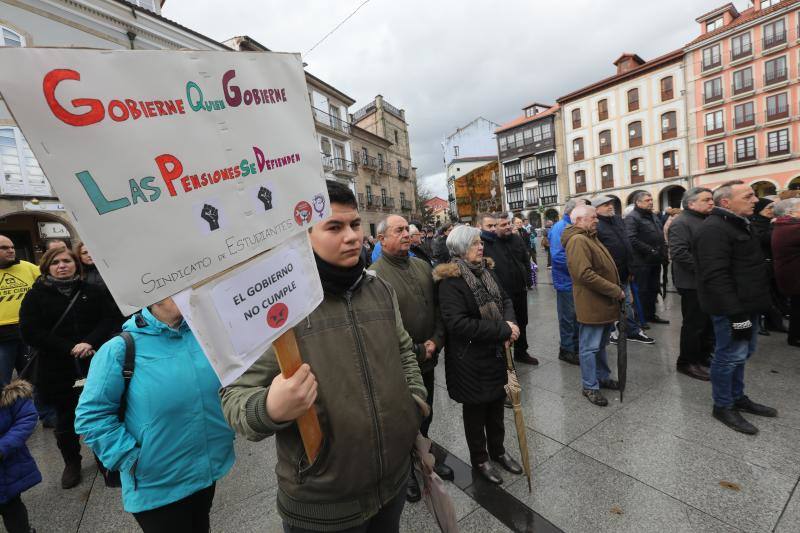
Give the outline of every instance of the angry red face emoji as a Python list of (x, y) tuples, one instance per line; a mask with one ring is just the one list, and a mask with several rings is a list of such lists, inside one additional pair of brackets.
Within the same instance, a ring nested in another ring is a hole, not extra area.
[(274, 329), (277, 329), (284, 325), (288, 319), (289, 315), (289, 310), (287, 305), (283, 303), (275, 303), (269, 310), (267, 314), (266, 321), (269, 326)]

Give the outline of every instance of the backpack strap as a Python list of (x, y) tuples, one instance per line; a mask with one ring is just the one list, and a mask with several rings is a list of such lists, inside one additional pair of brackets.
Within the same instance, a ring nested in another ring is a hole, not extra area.
[(122, 370), (122, 374), (124, 382), (123, 392), (121, 396), (119, 404), (118, 417), (121, 422), (124, 422), (127, 405), (127, 395), (131, 380), (134, 374), (135, 364), (135, 343), (132, 335), (128, 332), (122, 332), (118, 335), (125, 341), (125, 355)]

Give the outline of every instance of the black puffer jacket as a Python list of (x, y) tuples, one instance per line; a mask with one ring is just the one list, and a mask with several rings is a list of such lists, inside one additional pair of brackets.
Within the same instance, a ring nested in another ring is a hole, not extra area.
[(750, 217), (752, 230), (758, 238), (765, 259), (772, 260), (772, 255), (771, 240), (773, 227), (772, 226), (771, 219), (757, 214)]
[(488, 239), (483, 231), (481, 235), (484, 246), (484, 256), (494, 261), (494, 271), (499, 280), (502, 287), (508, 295), (513, 295), (526, 292), (527, 288), (532, 284), (530, 257), (529, 251), (522, 240), (518, 235), (511, 234), (505, 239), (497, 237), (492, 234)]
[(611, 216), (598, 216), (597, 236), (600, 241), (607, 249), (610, 253), (616, 265), (621, 283), (627, 283), (630, 272), (630, 268), (633, 257), (633, 251), (630, 242), (627, 237), (625, 225), (621, 217), (617, 215)]
[(437, 264), (444, 264), (450, 262), (450, 254), (446, 244), (447, 235), (441, 234), (433, 239), (432, 250), (433, 261)]
[(116, 323), (116, 310), (112, 309), (106, 296), (101, 290), (80, 280), (75, 281), (75, 290), (79, 289), (81, 293), (74, 305), (57, 329), (49, 333), (72, 299), (62, 293), (40, 276), (25, 296), (20, 307), (20, 328), (24, 342), (40, 351), (37, 376), (35, 384), (46, 400), (57, 399), (71, 394), (76, 375), (75, 358), (69, 353), (76, 344), (85, 342), (97, 349), (109, 339)]
[(751, 314), (768, 310), (771, 304), (768, 273), (758, 237), (746, 221), (727, 210), (715, 207), (711, 214), (703, 223), (697, 232), (693, 244), (693, 251), (697, 275), (697, 291), (702, 311), (712, 315), (725, 315), (736, 321), (744, 320)]
[[(445, 370), (448, 393), (453, 400), (466, 404), (478, 404), (490, 402), (505, 395), (504, 385), (507, 381), (503, 343), (511, 337), (511, 329), (505, 321), (516, 322), (511, 300), (504, 294), (503, 312), (504, 321), (483, 320), (472, 292), (455, 263), (438, 265), (434, 271), (434, 279), (438, 284), (440, 308), (446, 331), (445, 354)], [(493, 266), (491, 260), (487, 260), (489, 267)]]
[(627, 235), (633, 250), (633, 265), (652, 265), (661, 264), (667, 257), (666, 248), (662, 223), (654, 213), (637, 207), (624, 218)]

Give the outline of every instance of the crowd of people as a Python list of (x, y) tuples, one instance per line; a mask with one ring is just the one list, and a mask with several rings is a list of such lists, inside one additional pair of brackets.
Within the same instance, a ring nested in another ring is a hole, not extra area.
[[(413, 467), (412, 452), (419, 433), (426, 438), (434, 421), (435, 368), (443, 359), (447, 395), (462, 406), (464, 435), (474, 473), (492, 484), (503, 484), (503, 471), (521, 475), (520, 463), (504, 448), (508, 350), (516, 365), (539, 365), (527, 339), (529, 295), (537, 282), (537, 246), (546, 253), (555, 289), (560, 361), (580, 367), (582, 394), (595, 406), (609, 404), (602, 391), (620, 388), (607, 361), (607, 345), (623, 341), (656, 344), (646, 331), (669, 322), (657, 314), (668, 274), (681, 299), (682, 326), (675, 370), (691, 378), (711, 382), (712, 416), (736, 431), (753, 434), (759, 430), (741, 414), (775, 417), (778, 411), (745, 395), (744, 368), (756, 349), (758, 333), (786, 332), (790, 346), (800, 346), (800, 197), (763, 199), (743, 182), (727, 182), (713, 191), (699, 187), (686, 191), (680, 209), (663, 215), (654, 211), (652, 195), (637, 192), (627, 213), (617, 214), (614, 197), (568, 200), (562, 219), (537, 230), (526, 220), (496, 213), (480, 213), (473, 223), (420, 228), (398, 215), (388, 215), (377, 225), (377, 239), (365, 237), (353, 192), (346, 186), (328, 181), (331, 215), (308, 231), (324, 294), (322, 304), (293, 329), (304, 364), (289, 378), (283, 375), (271, 348), (235, 382), (221, 390), (219, 380), (171, 297), (126, 318), (121, 315), (84, 245), (53, 241), (37, 266), (17, 259), (13, 241), (0, 235), (0, 272), (14, 281), (18, 296), (0, 302), (0, 514), (11, 533), (32, 531), (21, 494), (43, 479), (25, 444), (40, 418), (52, 430), (64, 462), (61, 485), (66, 490), (81, 484), (81, 435), (109, 487), (121, 486), (122, 504), (145, 532), (207, 531), (216, 484), (234, 465), (234, 434), (256, 441), (275, 436), (277, 452), (277, 507), (285, 531), (397, 531), (405, 503), (419, 501), (423, 493)], [(296, 420), (314, 406), (324, 435), (320, 453), (309, 462)], [(434, 464), (435, 475), (451, 481), (455, 473), (445, 463)]]

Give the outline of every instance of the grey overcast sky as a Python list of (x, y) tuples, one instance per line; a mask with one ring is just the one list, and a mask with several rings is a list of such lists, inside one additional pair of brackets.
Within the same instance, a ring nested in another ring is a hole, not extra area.
[[(521, 107), (531, 102), (554, 103), (556, 98), (614, 73), (613, 61), (623, 52), (636, 53), (647, 60), (679, 48), (700, 34), (695, 18), (727, 2), (723, 0), (501, 0), (493, 1), (455, 0), (371, 0), (310, 54), (305, 52), (360, 5), (364, 0), (167, 0), (161, 13), (165, 16), (219, 41), (238, 35), (248, 35), (275, 51), (303, 52), (309, 71), (357, 100), (353, 112), (379, 94), (396, 107), (405, 109), (410, 131), (413, 164), (418, 168), (419, 183), (442, 197), (446, 195), (441, 146), (443, 137), (480, 115), (501, 124), (521, 114)], [(740, 11), (750, 6), (749, 0), (734, 1)]]

